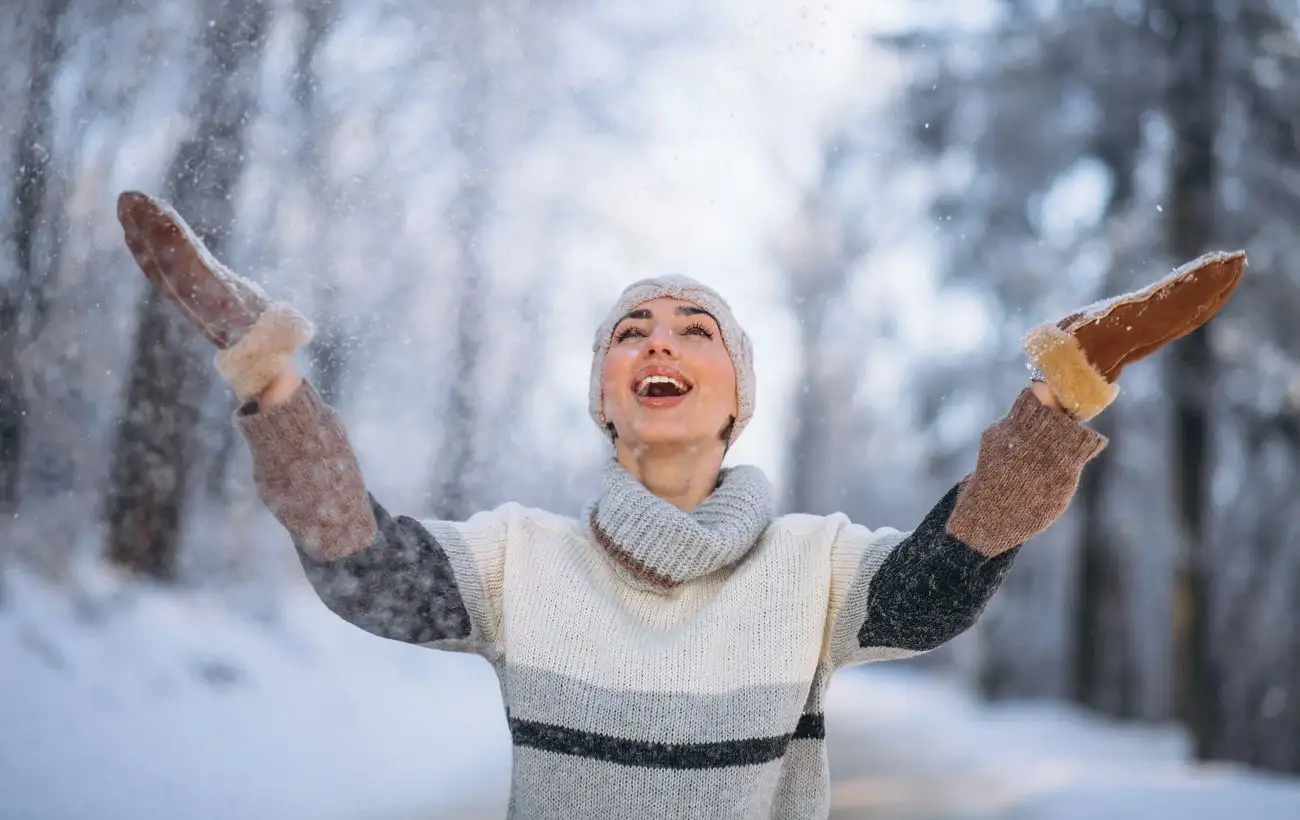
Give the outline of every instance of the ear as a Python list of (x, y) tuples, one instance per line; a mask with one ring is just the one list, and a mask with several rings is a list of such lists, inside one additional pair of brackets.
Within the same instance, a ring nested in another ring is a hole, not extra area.
[(719, 436), (720, 440), (729, 448), (730, 444), (730, 439), (737, 420), (737, 415), (731, 415), (728, 421), (722, 430)]

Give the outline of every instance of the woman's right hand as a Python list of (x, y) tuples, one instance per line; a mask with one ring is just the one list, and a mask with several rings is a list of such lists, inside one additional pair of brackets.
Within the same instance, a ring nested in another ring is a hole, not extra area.
[(287, 400), (302, 381), (292, 364), (292, 355), (311, 340), (312, 325), (291, 307), (273, 302), (256, 284), (230, 271), (208, 251), (180, 215), (165, 203), (141, 193), (128, 191), (118, 198), (118, 215), (129, 250), (153, 287), (178, 308), (193, 327), (220, 350), (215, 361), (222, 376), (242, 401), (265, 396), (272, 406)]
[(263, 409), (270, 409), (288, 402), (302, 385), (303, 380), (296, 367), (293, 363), (289, 362), (286, 367), (274, 376), (271, 381), (262, 391), (259, 397), (259, 406)]

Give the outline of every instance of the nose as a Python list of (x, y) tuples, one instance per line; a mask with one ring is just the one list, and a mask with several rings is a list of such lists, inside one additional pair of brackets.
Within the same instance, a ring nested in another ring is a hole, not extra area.
[(652, 330), (644, 348), (645, 354), (650, 356), (658, 354), (676, 358), (678, 354), (678, 344), (676, 336), (667, 324), (658, 324)]

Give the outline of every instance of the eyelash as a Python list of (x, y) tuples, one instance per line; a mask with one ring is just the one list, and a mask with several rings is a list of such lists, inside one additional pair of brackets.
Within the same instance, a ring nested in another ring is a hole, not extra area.
[[(694, 333), (705, 337), (709, 339), (713, 339), (713, 332), (703, 324), (697, 322), (689, 325), (683, 330), (683, 334)], [(645, 336), (644, 332), (639, 327), (633, 326), (628, 326), (615, 335), (615, 344), (620, 343), (635, 335)]]

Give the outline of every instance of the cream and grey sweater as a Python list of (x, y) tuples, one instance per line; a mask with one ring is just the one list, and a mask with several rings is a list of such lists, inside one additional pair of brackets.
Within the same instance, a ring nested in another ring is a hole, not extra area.
[(615, 463), (607, 467), (601, 496), (576, 519), (509, 504), (458, 523), (394, 517), (368, 495), (348, 440), (334, 412), (306, 384), (287, 404), (261, 412), (250, 403), (236, 419), (250, 446), (261, 497), (292, 535), (311, 583), (327, 606), (343, 618), (379, 636), (435, 648), (479, 653), (498, 673), (513, 741), (511, 818), (810, 818), (827, 816), (829, 793), (822, 702), (832, 672), (850, 664), (903, 657), (935, 648), (971, 626), (1003, 578), (1019, 545), (1055, 521), (1073, 496), (1081, 469), (1105, 444), (1104, 438), (1022, 393), (1007, 416), (984, 432), (976, 470), (942, 498), (915, 530), (868, 529), (841, 516), (771, 515), (766, 483), (752, 467), (725, 471), (716, 492), (689, 515), (655, 498)]

